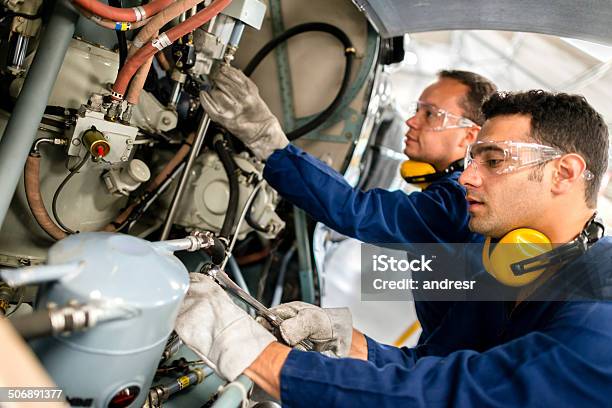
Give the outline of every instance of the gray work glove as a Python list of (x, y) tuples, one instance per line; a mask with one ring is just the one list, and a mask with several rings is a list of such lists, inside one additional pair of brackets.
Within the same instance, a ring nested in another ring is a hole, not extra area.
[[(298, 343), (304, 339), (313, 343), (314, 350), (333, 357), (347, 357), (350, 351), (352, 336), (352, 317), (349, 308), (333, 308), (325, 309), (306, 303), (297, 301), (284, 304), (271, 308), (272, 312), (284, 320), (280, 326), (280, 334), (288, 345), (301, 349)], [(259, 316), (258, 321), (274, 333), (274, 331), (270, 325)]]
[(257, 86), (239, 70), (227, 65), (221, 65), (214, 79), (214, 89), (209, 92), (200, 92), (200, 98), (203, 108), (210, 116), (211, 120), (218, 123), (238, 138), (261, 160), (265, 160), (277, 149), (282, 149), (288, 145), (289, 141), (285, 135), (277, 119), (271, 112), (259, 95)]
[(209, 277), (199, 273), (190, 273), (190, 286), (177, 318), (175, 330), (183, 342), (197, 354), (221, 376), (231, 381), (237, 378), (262, 352), (271, 343), (277, 339), (233, 302), (223, 289)]

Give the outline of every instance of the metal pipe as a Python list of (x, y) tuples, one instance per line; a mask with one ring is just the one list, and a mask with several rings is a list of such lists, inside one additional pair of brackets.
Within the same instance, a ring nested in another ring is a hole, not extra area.
[(273, 307), (278, 305), (281, 303), (286, 273), (289, 263), (294, 254), (296, 249), (294, 244), (285, 254), (282, 260), (272, 300), (271, 305)]
[(220, 408), (241, 406), (245, 406), (244, 401), (248, 402), (248, 391), (253, 387), (253, 383), (246, 375), (242, 374), (234, 381), (224, 386), (219, 394), (218, 398), (212, 406), (212, 408)]
[(178, 207), (178, 205), (186, 187), (190, 172), (190, 170), (203, 144), (204, 137), (210, 123), (210, 118), (208, 114), (204, 113), (198, 128), (196, 137), (186, 163), (185, 169), (182, 174), (169, 210), (166, 218), (160, 239), (164, 240), (168, 238)]
[(224, 260), (221, 265), (221, 269), (224, 269), (230, 256), (232, 252), (238, 236), (242, 223), (246, 217), (246, 213), (249, 211), (250, 207), (260, 188), (262, 188), (264, 181), (262, 180), (256, 185), (245, 203), (236, 225), (235, 232), (229, 245), (226, 250), (226, 256)]
[(0, 193), (0, 225), (3, 223), (30, 149), (35, 138), (49, 98), (70, 42), (72, 38), (79, 15), (67, 4), (66, 0), (59, 0), (55, 6), (54, 12), (44, 33), (12, 114), (8, 122), (4, 133), (0, 141), (0, 172), (3, 181)]
[(147, 400), (142, 408), (153, 408), (162, 407), (164, 402), (168, 400), (173, 395), (180, 392), (185, 389), (200, 384), (206, 376), (204, 370), (196, 368), (183, 375), (178, 377), (169, 383), (155, 386), (150, 389)]
[(246, 293), (250, 294), (250, 292), (243, 275), (238, 264), (236, 260), (233, 256), (230, 256), (228, 262), (230, 270), (233, 276), (235, 281)]
[(236, 20), (234, 27), (232, 31), (228, 45), (232, 46), (237, 47), (244, 31), (245, 25), (244, 23), (238, 20)]
[(0, 278), (12, 287), (22, 286), (27, 284), (42, 283), (60, 280), (66, 277), (75, 275), (81, 272), (84, 266), (82, 262), (70, 262), (70, 263), (54, 265), (40, 265), (21, 268), (7, 269), (0, 269)]
[(180, 99), (183, 84), (181, 82), (175, 81), (173, 87), (169, 103), (170, 108), (171, 107), (176, 108)]
[(26, 55), (28, 45), (29, 41), (29, 37), (26, 37), (20, 34), (17, 34), (16, 42), (11, 66), (7, 68), (17, 73), (22, 71), (23, 65)]
[(315, 290), (313, 274), (314, 274), (311, 259), (309, 236), (306, 217), (306, 213), (302, 210), (294, 206), (294, 217), (296, 240), (299, 263), (299, 275), (302, 297), (302, 301), (313, 304), (315, 303)]

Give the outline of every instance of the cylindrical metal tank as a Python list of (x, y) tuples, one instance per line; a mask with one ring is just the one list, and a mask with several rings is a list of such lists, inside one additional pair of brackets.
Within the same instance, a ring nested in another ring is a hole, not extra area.
[[(77, 262), (82, 265), (82, 271), (41, 288), (36, 308), (45, 308), (53, 304), (61, 306), (71, 303), (110, 305), (128, 310), (137, 311), (130, 318), (101, 323), (87, 331), (64, 336), (60, 335), (34, 341), (32, 347), (53, 379), (64, 392), (68, 399), (77, 405), (101, 407), (121, 406), (140, 407), (145, 400), (167, 339), (172, 330), (180, 305), (189, 285), (188, 271), (173, 254), (154, 248), (151, 243), (138, 238), (126, 235), (97, 232), (74, 235), (58, 242), (49, 250), (48, 265), (58, 265)], [(124, 397), (137, 393), (137, 397), (128, 405), (111, 404), (112, 399), (126, 389)]]

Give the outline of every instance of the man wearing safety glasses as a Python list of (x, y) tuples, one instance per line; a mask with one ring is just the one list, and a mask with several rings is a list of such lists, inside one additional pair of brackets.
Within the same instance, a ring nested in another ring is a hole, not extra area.
[[(483, 120), (480, 110), (482, 102), (496, 90), (495, 85), (480, 75), (464, 71), (441, 71), (437, 80), (423, 91), (412, 115), (406, 122), (408, 128), (405, 152), (411, 160), (428, 163), (435, 168), (435, 173), (426, 175), (426, 181), (431, 184), (423, 191), (408, 195), (401, 191), (390, 191), (375, 189), (364, 192), (350, 186), (340, 174), (289, 142), (279, 123), (262, 100), (254, 83), (240, 71), (228, 66), (222, 66), (214, 80), (215, 88), (209, 93), (201, 93), (202, 105), (212, 120), (219, 123), (242, 141), (259, 158), (266, 161), (264, 176), (267, 182), (285, 198), (305, 211), (315, 219), (343, 234), (372, 244), (464, 242), (480, 242), (484, 237), (469, 231), (467, 206), (463, 188), (456, 182), (463, 167), (463, 159), (467, 146), (475, 140)], [(444, 302), (424, 302), (416, 301), (416, 311), (423, 330), (421, 338), (426, 338), (442, 318), (448, 305)]]
[[(309, 338), (317, 349), (335, 350), (348, 343), (351, 358), (332, 358), (316, 352), (299, 351), (279, 343), (241, 309), (208, 277), (194, 274), (185, 305), (179, 315), (176, 329), (182, 339), (230, 380), (242, 371), (270, 394), (280, 398), (285, 407), (601, 407), (610, 405), (612, 368), (612, 238), (603, 235), (603, 227), (595, 218), (598, 190), (607, 166), (609, 132), (604, 120), (581, 96), (532, 91), (523, 93), (494, 95), (482, 108), (487, 119), (476, 141), (466, 153), (467, 167), (459, 179), (467, 191), (471, 230), (489, 237), (481, 251), (485, 270), (474, 275), (477, 284), (493, 281), (510, 290), (499, 299), (494, 292), (480, 301), (456, 301), (426, 342), (414, 348), (386, 346), (344, 327), (315, 305), (282, 322), (280, 330), (302, 327), (302, 336), (292, 338), (292, 344)], [(249, 334), (232, 343), (226, 335), (230, 331)]]

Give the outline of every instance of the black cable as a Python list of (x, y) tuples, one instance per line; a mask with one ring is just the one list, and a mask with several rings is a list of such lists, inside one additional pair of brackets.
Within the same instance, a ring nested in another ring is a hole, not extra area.
[(70, 172), (61, 183), (58, 187), (54, 194), (52, 202), (52, 211), (55, 219), (57, 223), (66, 233), (71, 234), (75, 234), (76, 232), (67, 227), (61, 220), (58, 215), (57, 210), (57, 201), (62, 190), (71, 178), (84, 166), (87, 161), (89, 157), (89, 152), (87, 152), (82, 160), (78, 164), (74, 169), (70, 170)]
[(331, 116), (339, 106), (345, 93), (346, 93), (350, 79), (355, 50), (348, 36), (340, 29), (332, 25), (324, 23), (306, 23), (291, 28), (269, 42), (260, 49), (249, 63), (244, 70), (245, 75), (250, 76), (263, 59), (276, 47), (290, 38), (296, 35), (308, 32), (322, 32), (330, 34), (334, 36), (343, 44), (346, 61), (343, 79), (341, 86), (336, 96), (329, 106), (310, 121), (298, 128), (287, 133), (288, 140), (294, 140), (318, 127), (331, 117)]
[(220, 238), (224, 238), (229, 240), (238, 213), (239, 197), (238, 168), (231, 154), (231, 150), (224, 139), (220, 139), (214, 142), (214, 147), (223, 165), (223, 167), (227, 175), (229, 183), (229, 197), (228, 206), (222, 226), (219, 235)]
[[(126, 34), (124, 31), (116, 31), (119, 51), (119, 71), (123, 67), (128, 55), (128, 50)], [(108, 0), (108, 4), (113, 7), (123, 8), (121, 0)]]
[(245, 219), (248, 225), (255, 230), (260, 232), (267, 233), (269, 232), (268, 229), (262, 226), (253, 219), (252, 214), (252, 207), (261, 189), (256, 193), (256, 196), (251, 203), (251, 207), (247, 210), (246, 214)]

